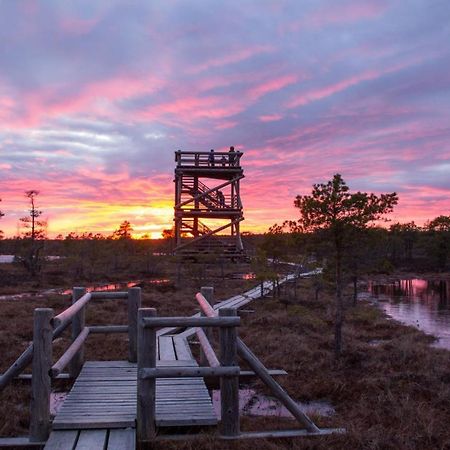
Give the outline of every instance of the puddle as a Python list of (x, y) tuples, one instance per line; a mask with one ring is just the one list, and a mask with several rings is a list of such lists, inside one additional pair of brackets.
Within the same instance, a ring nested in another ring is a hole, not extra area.
[(247, 280), (251, 280), (256, 278), (256, 274), (251, 272), (249, 273), (231, 273), (233, 274), (229, 275), (229, 278), (234, 279), (240, 279)]
[(155, 284), (157, 285), (162, 284), (166, 284), (170, 283), (171, 280), (169, 279), (152, 279), (154, 280), (150, 280), (146, 281), (146, 283), (151, 284)]
[(12, 263), (14, 260), (14, 255), (0, 255), (0, 264), (3, 263)]
[(433, 346), (450, 350), (450, 284), (449, 280), (399, 279), (400, 280), (382, 282), (376, 281), (369, 281), (366, 292), (359, 293), (357, 298), (373, 302), (392, 318), (408, 325), (416, 327), (426, 333), (433, 335), (438, 339)]
[(66, 392), (52, 392), (50, 395), (50, 414), (55, 415), (58, 413), (62, 405), (63, 404), (68, 393)]
[[(111, 283), (107, 284), (91, 285), (85, 286), (88, 292), (99, 291), (109, 291), (124, 290), (138, 285), (143, 282), (154, 285), (166, 284), (170, 283), (170, 279), (151, 279), (149, 280), (140, 280), (125, 282)], [(62, 295), (72, 295), (72, 289), (56, 289), (48, 289), (36, 292), (31, 292), (18, 294), (0, 295), (0, 300), (18, 300), (30, 297), (44, 297), (47, 295), (55, 294)]]
[[(9, 264), (14, 262), (15, 256), (16, 255), (6, 255), (2, 254), (1, 256), (0, 254), (0, 264)], [(44, 260), (45, 259), (49, 261), (55, 261), (64, 258), (64, 257), (59, 256), (55, 256), (49, 255), (50, 256), (45, 256)]]
[[(271, 416), (291, 418), (292, 416), (286, 408), (275, 398), (258, 393), (253, 389), (239, 389), (239, 407), (241, 415), (254, 416)], [(308, 415), (318, 415), (324, 417), (328, 417), (335, 414), (335, 410), (329, 402), (325, 401), (312, 401), (310, 402), (297, 402), (297, 405)], [(220, 390), (214, 390), (212, 398), (215, 411), (219, 419), (221, 411), (220, 395)]]

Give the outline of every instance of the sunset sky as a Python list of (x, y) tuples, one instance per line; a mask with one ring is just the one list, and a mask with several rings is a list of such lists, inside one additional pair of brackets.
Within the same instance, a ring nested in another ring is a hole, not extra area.
[(6, 215), (0, 221), (0, 227), (8, 237), (16, 234), (18, 218), (27, 213), (26, 189), (39, 189), (38, 203), (48, 221), (50, 237), (74, 231), (111, 232), (124, 220), (129, 220), (137, 233), (159, 237), (161, 230), (172, 226), (174, 150), (225, 150), (231, 145), (244, 152), (242, 163), (246, 177), (241, 184), (245, 216), (243, 231), (265, 231), (273, 223), (299, 217), (292, 203), (296, 195), (310, 193), (312, 184), (329, 180), (338, 171), (352, 189), (378, 193), (397, 191), (400, 199), (391, 220), (421, 224), (441, 214), (450, 214), (450, 0), (266, 0), (118, 1), (0, 0), (0, 208)]

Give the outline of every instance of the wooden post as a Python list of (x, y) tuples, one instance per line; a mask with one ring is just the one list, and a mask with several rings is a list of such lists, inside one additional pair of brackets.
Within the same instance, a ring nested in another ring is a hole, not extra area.
[(137, 287), (133, 287), (128, 290), (128, 334), (129, 344), (128, 361), (135, 363), (137, 360), (137, 323), (138, 311), (141, 306), (141, 288)]
[(146, 317), (155, 317), (157, 313), (155, 308), (141, 308), (138, 312), (138, 334), (137, 357), (138, 370), (137, 391), (137, 431), (138, 449), (142, 449), (147, 448), (156, 436), (155, 416), (156, 406), (156, 382), (155, 378), (145, 379), (141, 378), (141, 369), (146, 368), (156, 368), (157, 348), (156, 329), (145, 327), (143, 319)]
[(32, 394), (31, 405), (30, 438), (30, 442), (39, 442), (46, 441), (49, 435), (50, 429), (50, 405), (51, 379), (49, 373), (52, 366), (52, 346), (53, 328), (51, 324), (51, 320), (54, 314), (53, 309), (47, 308), (36, 308), (34, 313), (33, 350), (32, 373)]
[[(79, 374), (81, 370), (84, 363), (84, 344), (73, 358), (69, 365), (69, 373), (72, 378), (76, 378)], [(72, 318), (72, 342), (74, 342), (85, 326), (85, 306)], [(86, 293), (86, 289), (82, 287), (74, 287), (72, 297), (72, 305)]]
[[(231, 376), (229, 377), (221, 377), (220, 381), (221, 399), (221, 418), (220, 431), (223, 436), (236, 436), (240, 434), (239, 423), (239, 376)], [(222, 366), (237, 366), (237, 332), (236, 327), (220, 327), (220, 360)], [(221, 308), (219, 311), (219, 317), (232, 316), (237, 316), (236, 309), (232, 308)]]
[[(214, 287), (201, 287), (201, 293), (205, 298), (212, 307), (214, 303)], [(208, 360), (202, 347), (200, 347), (200, 365), (205, 366), (209, 365)], [(211, 343), (213, 336), (213, 329), (209, 328), (202, 328), (207, 338)], [(200, 316), (206, 316), (202, 311)]]

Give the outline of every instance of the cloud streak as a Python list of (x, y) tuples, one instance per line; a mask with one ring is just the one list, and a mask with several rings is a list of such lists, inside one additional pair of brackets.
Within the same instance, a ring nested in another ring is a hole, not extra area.
[(245, 214), (244, 230), (262, 231), (275, 222), (298, 217), (293, 205), (294, 195), (309, 193), (313, 183), (323, 182), (339, 171), (351, 188), (377, 192), (398, 191), (401, 198), (393, 219), (421, 223), (440, 214), (450, 214), (450, 179), (448, 175), (450, 156), (450, 50), (442, 43), (450, 41), (449, 3), (445, 0), (400, 2), (346, 0), (338, 4), (329, 0), (224, 2), (142, 2), (108, 1), (67, 3), (51, 0), (44, 2), (0, 2), (0, 193), (4, 213), (0, 226), (9, 236), (15, 233), (17, 221), (28, 208), (23, 194), (26, 189), (40, 189), (39, 201), (49, 220), (50, 235), (69, 232), (73, 228), (107, 232), (117, 227), (121, 220), (130, 220), (137, 230), (155, 233), (172, 225), (174, 150), (226, 150), (230, 144), (244, 151), (243, 163), (246, 176), (242, 183)]

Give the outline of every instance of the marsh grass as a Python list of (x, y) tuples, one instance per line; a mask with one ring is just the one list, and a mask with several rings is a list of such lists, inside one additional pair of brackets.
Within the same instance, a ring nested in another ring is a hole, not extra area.
[[(199, 441), (161, 444), (158, 448), (207, 450), (238, 449), (381, 449), (417, 450), (450, 448), (450, 352), (430, 347), (433, 339), (412, 327), (403, 326), (385, 317), (384, 313), (369, 304), (360, 304), (354, 308), (348, 307), (344, 327), (344, 346), (341, 359), (337, 364), (333, 357), (333, 331), (334, 301), (331, 292), (322, 292), (317, 301), (311, 280), (303, 280), (297, 286), (297, 300), (293, 301), (289, 286), (282, 291), (279, 298), (266, 298), (250, 304), (255, 313), (243, 315), (239, 334), (268, 368), (284, 368), (289, 375), (279, 380), (285, 388), (297, 401), (328, 400), (334, 407), (337, 413), (330, 417), (314, 417), (321, 427), (345, 427), (347, 434), (326, 437), (232, 442), (217, 442), (207, 435)], [(25, 302), (0, 302), (1, 330), (0, 334), (1, 370), (5, 369), (26, 346), (32, 337), (32, 312), (36, 306), (51, 306), (58, 312), (70, 302), (68, 297), (54, 296), (44, 300), (33, 300)], [(143, 305), (157, 307), (159, 315), (188, 315), (196, 312), (195, 295), (198, 280), (194, 280), (181, 288), (143, 284)], [(0, 435), (27, 434), (28, 423), (29, 386), (22, 382), (16, 382), (1, 393), (0, 414)], [(127, 342), (124, 335), (89, 337), (86, 352), (87, 359), (122, 359), (126, 357)], [(126, 323), (126, 307), (118, 301), (98, 301), (89, 305), (87, 312), (87, 324)], [(292, 420), (275, 417), (252, 418), (242, 417), (242, 430), (261, 430), (296, 427)], [(201, 281), (207, 284), (215, 283), (217, 300), (227, 298), (250, 287), (253, 283), (243, 280), (220, 280), (212, 278)], [(62, 339), (56, 343), (55, 355), (63, 350), (68, 339)], [(252, 386), (264, 393), (270, 394), (259, 381)]]

